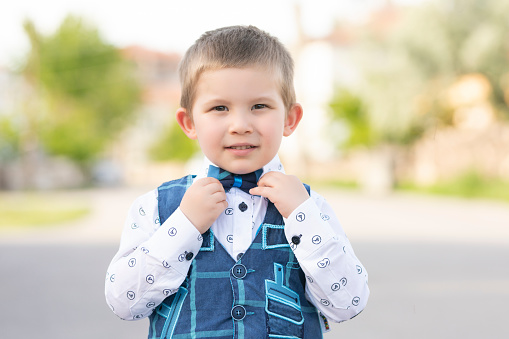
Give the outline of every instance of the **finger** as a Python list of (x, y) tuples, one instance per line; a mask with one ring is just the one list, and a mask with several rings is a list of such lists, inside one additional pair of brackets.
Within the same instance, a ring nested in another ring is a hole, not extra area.
[(212, 197), (211, 195), (211, 201), (213, 204), (213, 209), (218, 208), (221, 210), (219, 211), (223, 211), (228, 207), (228, 203), (226, 199), (226, 195), (223, 193), (224, 194), (219, 193), (215, 193)]
[(250, 189), (249, 193), (252, 195), (256, 195), (265, 197), (271, 200), (271, 198), (273, 191), (271, 187), (262, 186), (258, 186), (251, 189)]
[(225, 192), (224, 188), (220, 182), (217, 179), (211, 178), (212, 179), (215, 181), (208, 182), (204, 187), (207, 191), (208, 193), (212, 194), (217, 192), (221, 192), (223, 193)]
[(226, 195), (224, 191), (220, 192), (220, 191), (216, 192), (215, 191), (212, 195), (211, 193), (211, 198), (216, 202), (226, 201)]
[(218, 205), (220, 205), (222, 211), (226, 210), (226, 209), (228, 206), (228, 204), (226, 200), (225, 200), (218, 202)]
[(277, 182), (281, 180), (281, 179), (284, 174), (283, 174), (279, 172), (270, 172), (262, 176), (258, 182), (258, 186), (262, 186), (273, 187)]
[(202, 186), (206, 186), (212, 184), (216, 184), (214, 183), (220, 184), (219, 180), (215, 178), (209, 177), (205, 177), (196, 181), (195, 183), (198, 183), (202, 185)]

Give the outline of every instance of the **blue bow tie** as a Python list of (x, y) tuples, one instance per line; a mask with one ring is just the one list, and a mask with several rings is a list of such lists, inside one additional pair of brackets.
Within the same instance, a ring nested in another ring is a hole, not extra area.
[(247, 174), (237, 175), (219, 168), (211, 165), (209, 168), (207, 176), (215, 178), (219, 180), (227, 193), (232, 187), (236, 187), (249, 194), (249, 190), (257, 186), (257, 183), (263, 173), (262, 169)]

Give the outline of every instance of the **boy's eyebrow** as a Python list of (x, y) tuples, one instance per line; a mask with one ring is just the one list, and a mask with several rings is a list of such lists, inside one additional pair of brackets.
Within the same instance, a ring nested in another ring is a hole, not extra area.
[(251, 101), (275, 101), (275, 98), (272, 96), (261, 96), (250, 100)]
[(226, 105), (230, 104), (230, 101), (225, 99), (219, 98), (220, 97), (216, 98), (211, 98), (203, 101), (203, 104), (206, 105), (217, 105), (221, 104), (222, 105), (226, 104)]
[[(220, 104), (225, 105), (231, 104), (230, 100), (219, 97), (212, 97), (209, 99), (207, 99), (203, 101), (204, 106), (205, 105), (216, 105)], [(257, 102), (275, 102), (277, 99), (270, 95), (263, 95), (265, 96), (261, 96), (252, 98), (248, 98), (244, 101), (252, 103)]]

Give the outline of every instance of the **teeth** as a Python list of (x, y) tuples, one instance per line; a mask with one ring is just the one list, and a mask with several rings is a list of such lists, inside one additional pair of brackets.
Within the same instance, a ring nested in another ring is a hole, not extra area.
[(230, 148), (234, 149), (241, 150), (252, 148), (255, 146), (231, 146)]

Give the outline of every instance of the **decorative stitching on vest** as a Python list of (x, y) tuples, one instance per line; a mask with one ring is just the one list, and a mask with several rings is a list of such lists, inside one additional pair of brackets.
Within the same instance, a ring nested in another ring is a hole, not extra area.
[(262, 250), (270, 249), (281, 248), (287, 247), (290, 248), (290, 246), (287, 242), (287, 244), (279, 244), (269, 245), (267, 241), (267, 234), (269, 230), (274, 229), (280, 230), (284, 230), (284, 225), (283, 225), (262, 224), (262, 242), (261, 246)]
[[(204, 246), (201, 247), (199, 251), (214, 251), (214, 245), (215, 247), (214, 240), (214, 235), (212, 230), (210, 229), (208, 230), (209, 234), (209, 245), (208, 247)], [(205, 241), (205, 237), (203, 240)]]
[(188, 293), (187, 289), (180, 287), (173, 300), (171, 306), (169, 306), (163, 302), (157, 312), (160, 315), (167, 319), (166, 320), (163, 326), (161, 333), (161, 338), (167, 337), (172, 338), (174, 330), (178, 320), (183, 303)]

